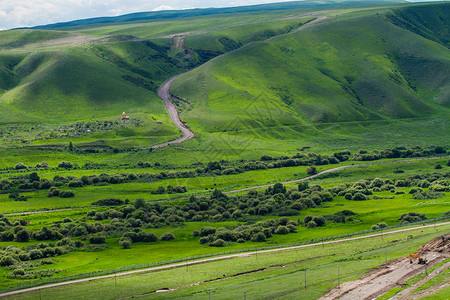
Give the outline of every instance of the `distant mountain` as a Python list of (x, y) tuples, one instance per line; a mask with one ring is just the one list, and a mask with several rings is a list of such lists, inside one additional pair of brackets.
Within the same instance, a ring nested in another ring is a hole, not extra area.
[(365, 5), (369, 6), (371, 5), (405, 3), (407, 1), (397, 0), (372, 0), (366, 1), (320, 0), (307, 0), (305, 1), (297, 1), (276, 3), (257, 5), (222, 8), (189, 9), (185, 10), (176, 10), (158, 11), (135, 13), (114, 17), (102, 17), (71, 21), (32, 27), (36, 29), (65, 29), (88, 25), (101, 25), (115, 23), (132, 22), (139, 21), (163, 19), (169, 19), (195, 17), (222, 14), (243, 13), (260, 11), (283, 10), (318, 7), (340, 6)]

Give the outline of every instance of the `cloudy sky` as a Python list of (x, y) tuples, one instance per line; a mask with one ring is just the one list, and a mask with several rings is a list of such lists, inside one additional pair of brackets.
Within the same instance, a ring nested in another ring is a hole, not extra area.
[(94, 17), (109, 16), (115, 16), (129, 13), (146, 11), (176, 9), (235, 6), (288, 1), (286, 0), (0, 0), (0, 30), (13, 28), (40, 25)]

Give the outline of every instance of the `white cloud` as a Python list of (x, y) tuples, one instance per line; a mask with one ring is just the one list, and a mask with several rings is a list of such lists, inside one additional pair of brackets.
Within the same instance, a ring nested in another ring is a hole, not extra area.
[(162, 5), (157, 7), (153, 9), (151, 10), (153, 11), (169, 10), (173, 10), (175, 9), (171, 6), (167, 5)]

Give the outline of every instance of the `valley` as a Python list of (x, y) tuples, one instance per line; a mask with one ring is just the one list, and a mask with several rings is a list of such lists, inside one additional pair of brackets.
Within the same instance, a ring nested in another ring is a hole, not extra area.
[[(448, 18), (450, 7), (449, 2), (411, 3), (400, 1), (320, 1), (311, 0), (238, 7), (151, 12), (0, 31), (0, 143), (0, 296), (8, 299), (63, 298), (89, 299), (95, 292), (99, 299), (145, 298), (158, 299), (192, 298), (197, 299), (269, 299), (409, 298), (439, 299), (448, 292), (448, 249), (444, 247), (450, 215), (449, 44)], [(409, 253), (428, 253), (430, 274), (422, 272), (422, 266), (404, 266)], [(382, 290), (367, 289), (372, 279), (387, 287)], [(441, 253), (432, 247), (441, 238), (444, 244)], [(385, 279), (399, 274), (398, 280)]]

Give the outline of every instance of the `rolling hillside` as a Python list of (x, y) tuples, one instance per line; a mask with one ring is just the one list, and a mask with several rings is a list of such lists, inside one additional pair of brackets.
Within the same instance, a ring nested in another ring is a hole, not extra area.
[[(430, 142), (430, 134), (448, 123), (449, 95), (449, 33), (446, 17), (449, 13), (449, 4), (416, 5), (392, 1), (304, 1), (248, 7), (136, 14), (108, 19), (92, 19), (47, 26), (43, 29), (23, 29), (0, 32), (0, 108), (8, 117), (0, 120), (0, 127), (46, 124), (53, 129), (62, 124), (118, 119), (122, 111), (144, 122), (140, 129), (79, 139), (80, 143), (116, 140), (115, 146), (147, 146), (177, 138), (180, 134), (168, 117), (162, 101), (157, 97), (157, 89), (168, 78), (191, 69), (172, 84), (171, 92), (188, 101), (190, 105), (180, 118), (196, 133), (196, 140), (185, 143), (188, 149), (211, 152), (257, 155), (264, 151), (295, 151), (300, 145), (317, 146), (326, 142), (337, 146), (366, 144), (368, 139), (388, 141), (389, 133), (396, 133), (400, 143)], [(67, 143), (67, 139), (33, 142), (36, 143)], [(411, 132), (407, 137), (398, 133), (406, 128)], [(446, 141), (445, 130), (440, 139)]]
[[(326, 124), (346, 124), (350, 122), (391, 121), (404, 119), (431, 118), (437, 114), (442, 114), (448, 119), (450, 81), (448, 71), (450, 65), (448, 43), (448, 23), (443, 16), (448, 15), (449, 4), (425, 5), (389, 10), (369, 10), (332, 16), (296, 31), (261, 42), (252, 43), (213, 60), (177, 79), (172, 86), (172, 93), (193, 102), (193, 109), (183, 117), (199, 131), (211, 133), (230, 132), (234, 134), (245, 134), (249, 132), (269, 138), (291, 139), (296, 130), (301, 138), (305, 130), (305, 126), (320, 129)], [(435, 30), (440, 27), (440, 34)]]

